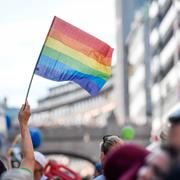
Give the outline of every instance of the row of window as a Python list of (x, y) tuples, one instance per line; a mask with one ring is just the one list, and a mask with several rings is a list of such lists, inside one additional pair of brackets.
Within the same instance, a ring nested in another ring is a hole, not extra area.
[[(64, 125), (68, 125), (79, 124), (79, 123), (84, 124), (90, 124), (92, 120), (92, 117), (96, 117), (96, 113), (95, 110), (88, 114), (86, 112), (90, 111), (90, 109), (94, 109), (101, 107), (101, 105), (105, 104), (105, 101), (107, 101), (106, 96), (102, 95), (97, 97), (88, 99), (86, 101), (78, 102), (73, 105), (70, 106), (66, 105), (62, 107), (54, 109), (55, 110), (47, 111), (39, 113), (32, 114), (32, 121), (31, 119), (32, 124), (40, 125), (50, 123), (47, 125), (51, 125), (55, 122), (58, 124)], [(97, 116), (99, 113), (100, 112), (97, 112)]]

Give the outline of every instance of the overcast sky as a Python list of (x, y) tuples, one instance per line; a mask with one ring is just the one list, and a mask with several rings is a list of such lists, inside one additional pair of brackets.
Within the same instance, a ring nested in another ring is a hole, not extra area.
[[(8, 104), (11, 106), (20, 106), (24, 101), (26, 93), (33, 70), (40, 51), (47, 33), (52, 20), (55, 15), (97, 37), (106, 42), (113, 47), (115, 47), (115, 0), (39, 0), (0, 0), (0, 74), (0, 101), (4, 97), (8, 97)], [(48, 92), (48, 88), (59, 85), (61, 82), (55, 82), (39, 77), (35, 75), (29, 96), (29, 101), (32, 107), (35, 107), (38, 99), (45, 96)]]

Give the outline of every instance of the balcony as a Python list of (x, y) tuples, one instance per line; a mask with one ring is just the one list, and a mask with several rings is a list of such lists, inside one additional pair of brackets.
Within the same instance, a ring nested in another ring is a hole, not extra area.
[(161, 38), (164, 39), (166, 35), (171, 28), (172, 28), (173, 24), (174, 21), (177, 15), (176, 11), (173, 5), (172, 5), (166, 15), (163, 19), (160, 25), (159, 30)]

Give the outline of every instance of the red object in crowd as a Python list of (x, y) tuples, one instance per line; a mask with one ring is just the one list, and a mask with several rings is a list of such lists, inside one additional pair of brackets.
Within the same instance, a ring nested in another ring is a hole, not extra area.
[(44, 172), (45, 176), (47, 176), (49, 180), (50, 179), (54, 177), (60, 177), (61, 179), (62, 180), (81, 180), (81, 178), (78, 174), (67, 167), (63, 165), (59, 164), (57, 164), (57, 163), (53, 161), (49, 161), (46, 166), (45, 165)]

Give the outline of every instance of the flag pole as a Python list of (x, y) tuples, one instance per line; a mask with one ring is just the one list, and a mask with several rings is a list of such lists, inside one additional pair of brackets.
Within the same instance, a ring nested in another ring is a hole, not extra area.
[(55, 15), (54, 17), (50, 27), (45, 39), (45, 40), (42, 47), (37, 61), (32, 74), (28, 88), (25, 99), (25, 106), (26, 104), (30, 90), (32, 83), (36, 68), (40, 58), (44, 45), (47, 40), (47, 38), (49, 34), (53, 24), (56, 17)]
[[(33, 71), (33, 75), (32, 73), (31, 79), (29, 84), (28, 89), (26, 94), (25, 103), (26, 104), (28, 97), (31, 86), (33, 79), (36, 67), (36, 65)], [(37, 60), (37, 62), (38, 62), (38, 61)], [(37, 66), (37, 63), (36, 64)]]

